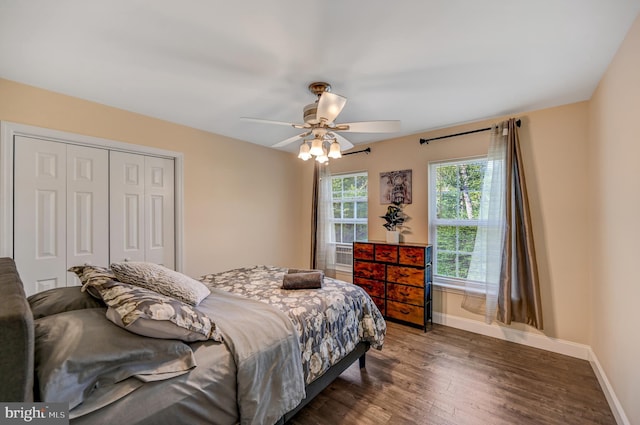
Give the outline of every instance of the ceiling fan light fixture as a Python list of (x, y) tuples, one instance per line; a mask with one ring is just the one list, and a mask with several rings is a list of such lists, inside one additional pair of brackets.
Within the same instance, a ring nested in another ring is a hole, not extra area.
[(298, 158), (303, 160), (306, 161), (312, 157), (313, 156), (309, 153), (310, 149), (310, 148), (306, 141), (303, 141), (300, 147)]
[(329, 159), (327, 155), (326, 150), (324, 150), (322, 154), (316, 157), (316, 161), (317, 161), (321, 164), (327, 163)]
[(340, 146), (340, 144), (334, 139), (335, 140), (331, 143), (328, 155), (329, 158), (332, 158), (337, 159), (342, 157)]
[(345, 106), (347, 100), (345, 97), (331, 93), (326, 92), (321, 95), (318, 101), (318, 105), (316, 115), (319, 122), (327, 124), (333, 123), (333, 122)]
[(319, 156), (323, 155), (324, 151), (323, 146), (323, 139), (317, 137), (313, 139), (309, 153), (314, 156)]
[[(319, 156), (322, 163), (328, 162), (328, 158), (342, 158), (341, 149), (349, 150), (355, 146), (338, 132), (367, 133), (392, 133), (400, 131), (400, 121), (394, 120), (385, 120), (339, 123), (334, 122), (347, 103), (347, 98), (337, 94), (331, 93), (331, 86), (328, 82), (311, 82), (308, 87), (309, 91), (317, 97), (315, 102), (304, 106), (303, 111), (304, 124), (244, 117), (240, 119), (261, 123), (282, 125), (305, 130), (300, 134), (288, 138), (272, 145), (273, 148), (280, 148), (302, 139), (304, 143), (300, 146), (298, 158), (306, 160)], [(312, 134), (313, 139), (303, 140)]]

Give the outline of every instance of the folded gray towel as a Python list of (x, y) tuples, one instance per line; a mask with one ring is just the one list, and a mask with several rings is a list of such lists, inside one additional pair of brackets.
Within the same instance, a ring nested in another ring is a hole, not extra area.
[(324, 276), (324, 272), (322, 270), (314, 269), (301, 269), (289, 268), (288, 270), (288, 274), (307, 273), (316, 272), (323, 273)]
[(284, 275), (282, 289), (314, 289), (321, 288), (323, 282), (324, 274), (319, 271), (315, 271), (311, 272), (288, 273)]

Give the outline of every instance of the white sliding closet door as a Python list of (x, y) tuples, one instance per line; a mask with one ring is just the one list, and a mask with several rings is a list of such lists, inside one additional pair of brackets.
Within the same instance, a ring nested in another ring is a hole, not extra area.
[(110, 213), (111, 217), (110, 232), (110, 262), (135, 261), (145, 261), (144, 228), (145, 159), (143, 155), (134, 154), (112, 151), (110, 155)]
[(174, 200), (174, 160), (147, 156), (145, 160), (145, 220), (146, 224), (145, 239), (145, 261), (161, 264), (171, 269), (175, 268), (175, 223)]
[(66, 286), (66, 144), (16, 136), (14, 150), (16, 166), (14, 172), (14, 206), (15, 210), (14, 225), (14, 258), (23, 282), (27, 296), (44, 290)]
[(110, 246), (110, 254), (111, 262), (130, 261), (146, 261), (161, 264), (171, 269), (175, 268), (175, 247), (174, 160), (128, 153), (112, 151), (110, 155), (110, 209), (111, 213)]
[(72, 285), (80, 283), (75, 274), (66, 271), (70, 266), (86, 264), (108, 265), (108, 180), (108, 151), (99, 149), (24, 137), (16, 135), (15, 140), (15, 176), (15, 224), (14, 257), (25, 286), (25, 290), (29, 295), (43, 290)]
[(102, 266), (125, 260), (154, 262), (175, 270), (181, 257), (175, 253), (180, 241), (176, 232), (181, 232), (181, 226), (176, 221), (177, 198), (181, 197), (182, 156), (177, 153), (45, 129), (1, 122), (0, 151), (11, 153), (0, 157), (0, 175), (3, 181), (13, 181), (12, 187), (0, 184), (0, 234), (10, 236), (0, 244), (1, 255), (13, 256), (28, 296), (48, 289), (80, 284), (75, 274), (66, 271), (71, 266), (87, 264)]
[[(67, 226), (67, 266), (90, 264), (102, 266), (109, 266), (109, 249), (107, 241), (109, 240), (109, 195), (108, 190), (109, 186), (108, 173), (109, 154), (108, 150), (68, 144), (67, 149), (67, 206), (66, 210)], [(80, 281), (74, 273), (67, 273), (67, 285), (79, 285)]]

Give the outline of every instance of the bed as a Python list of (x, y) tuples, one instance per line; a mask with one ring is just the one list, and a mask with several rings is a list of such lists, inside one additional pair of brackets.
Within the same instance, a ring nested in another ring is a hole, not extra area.
[[(42, 397), (44, 371), (52, 369), (48, 364), (50, 358), (57, 358), (68, 352), (69, 347), (99, 347), (112, 341), (120, 342), (130, 339), (137, 352), (189, 351), (190, 357), (180, 358), (180, 372), (172, 369), (175, 363), (164, 363), (150, 372), (143, 367), (133, 367), (130, 375), (122, 375), (122, 369), (115, 375), (101, 381), (70, 411), (71, 424), (161, 424), (194, 423), (234, 424), (284, 423), (357, 359), (364, 368), (365, 353), (371, 347), (380, 349), (383, 345), (386, 326), (380, 313), (366, 293), (356, 286), (326, 277), (321, 289), (283, 290), (280, 285), (288, 269), (266, 266), (256, 266), (203, 276), (199, 279), (211, 292), (196, 308), (212, 318), (223, 341), (211, 340), (186, 342), (135, 335), (114, 325), (105, 316), (105, 307), (91, 306), (34, 319), (33, 305), (27, 300), (13, 260), (1, 257), (0, 262), (0, 359), (0, 401), (39, 401)], [(67, 320), (77, 320), (86, 331), (75, 334), (69, 331)], [(146, 344), (172, 344), (169, 348), (146, 348)], [(65, 388), (53, 385), (52, 391), (63, 394)], [(49, 341), (54, 348), (43, 349), (43, 340)], [(103, 333), (115, 336), (96, 338)]]

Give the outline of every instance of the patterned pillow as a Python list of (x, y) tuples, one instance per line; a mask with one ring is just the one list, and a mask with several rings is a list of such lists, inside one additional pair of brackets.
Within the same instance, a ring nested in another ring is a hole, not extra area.
[(173, 298), (162, 295), (153, 291), (124, 283), (111, 280), (101, 283), (90, 284), (99, 291), (104, 301), (108, 306), (107, 318), (117, 325), (134, 333), (154, 338), (173, 339), (179, 339), (187, 342), (209, 340), (222, 341), (222, 337), (215, 324), (209, 317), (193, 307)]
[(183, 274), (153, 263), (143, 262), (122, 262), (120, 263), (112, 263), (111, 268), (119, 281), (151, 290), (166, 296), (171, 297), (192, 305), (196, 306), (206, 297), (210, 294), (210, 290), (202, 283), (191, 278)]
[(109, 269), (104, 267), (89, 265), (85, 265), (81, 266), (73, 266), (67, 270), (76, 274), (80, 280), (82, 285), (82, 292), (87, 292), (96, 299), (101, 299), (99, 292), (90, 285), (94, 283), (100, 284), (112, 280), (117, 280), (115, 274)]

